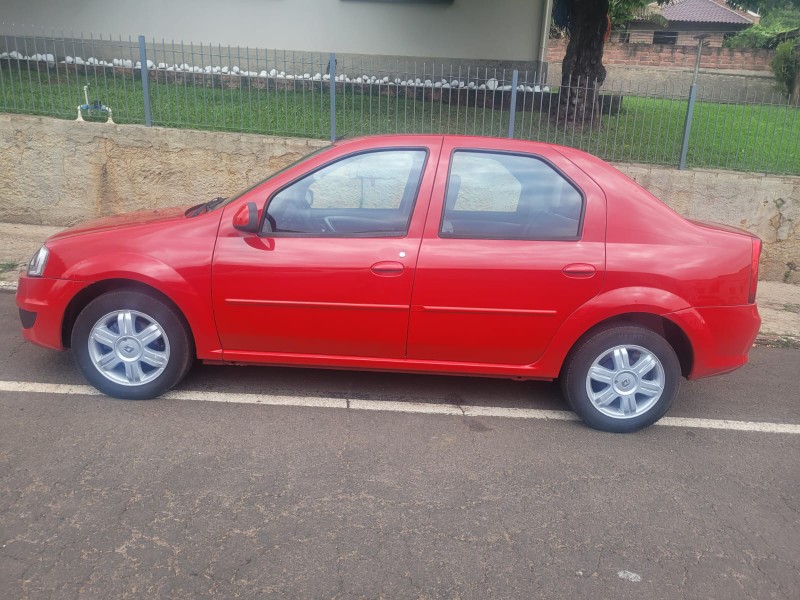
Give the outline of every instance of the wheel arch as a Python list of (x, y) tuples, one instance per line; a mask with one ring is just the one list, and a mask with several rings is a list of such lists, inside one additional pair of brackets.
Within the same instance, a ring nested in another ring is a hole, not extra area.
[(569, 354), (586, 339), (601, 331), (621, 325), (637, 325), (650, 330), (664, 338), (674, 350), (680, 363), (682, 376), (687, 378), (694, 364), (694, 351), (688, 335), (679, 325), (664, 316), (652, 313), (642, 312), (626, 312), (608, 317), (598, 322), (587, 330), (573, 342), (562, 364), (562, 370), (568, 362)]
[(61, 331), (61, 339), (64, 348), (69, 348), (71, 343), (71, 333), (78, 316), (88, 304), (105, 293), (126, 290), (142, 292), (161, 301), (175, 311), (186, 327), (193, 350), (196, 348), (195, 334), (184, 312), (171, 298), (155, 287), (137, 280), (121, 278), (110, 278), (95, 282), (79, 291), (70, 301), (65, 311)]

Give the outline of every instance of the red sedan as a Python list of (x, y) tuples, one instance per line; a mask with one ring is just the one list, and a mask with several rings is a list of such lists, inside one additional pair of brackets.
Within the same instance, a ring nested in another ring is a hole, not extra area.
[(56, 350), (70, 347), (81, 372), (96, 388), (116, 398), (143, 399), (160, 395), (180, 382), (196, 358), (212, 363), (240, 363), (437, 373), (547, 380), (558, 378), (570, 406), (592, 427), (617, 432), (635, 430), (659, 420), (676, 397), (681, 377), (692, 379), (728, 372), (745, 364), (760, 323), (755, 300), (761, 240), (743, 231), (686, 220), (614, 168), (584, 152), (553, 145), (502, 139), (450, 136), (386, 136), (343, 141), (317, 152), (234, 197), (180, 209), (131, 214), (100, 220), (53, 235), (34, 257), (16, 295), (25, 339)]

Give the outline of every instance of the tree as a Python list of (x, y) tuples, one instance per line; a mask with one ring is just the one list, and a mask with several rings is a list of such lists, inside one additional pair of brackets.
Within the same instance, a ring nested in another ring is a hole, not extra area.
[(800, 0), (728, 0), (727, 3), (735, 8), (752, 11), (762, 15), (766, 15), (776, 9), (795, 8), (800, 8)]
[(725, 47), (734, 48), (765, 48), (774, 49), (780, 43), (786, 39), (786, 33), (800, 27), (800, 8), (776, 7), (765, 14), (758, 24), (748, 28), (725, 40)]
[[(589, 118), (597, 108), (599, 90), (606, 78), (606, 70), (602, 63), (604, 46), (610, 32), (612, 8), (616, 19), (623, 19), (625, 14), (632, 18), (636, 15), (636, 11), (644, 9), (653, 0), (555, 0), (553, 16), (556, 25), (566, 28), (569, 34), (569, 40), (562, 66), (562, 72), (560, 92), (560, 114), (566, 121), (573, 122)], [(656, 0), (661, 5), (668, 0)]]

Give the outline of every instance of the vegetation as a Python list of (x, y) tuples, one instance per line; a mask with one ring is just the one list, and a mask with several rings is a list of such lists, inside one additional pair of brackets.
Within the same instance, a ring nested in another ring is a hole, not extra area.
[(778, 47), (771, 63), (771, 67), (774, 74), (780, 90), (790, 96), (792, 104), (798, 104), (798, 94), (800, 94), (800, 62), (800, 50), (796, 49), (796, 44), (800, 43), (800, 40), (791, 40), (782, 43)]
[(784, 39), (785, 33), (800, 27), (800, 8), (781, 7), (773, 10), (763, 16), (760, 23), (742, 31), (726, 39), (724, 45), (729, 48), (745, 48), (768, 49), (776, 48), (779, 43)]

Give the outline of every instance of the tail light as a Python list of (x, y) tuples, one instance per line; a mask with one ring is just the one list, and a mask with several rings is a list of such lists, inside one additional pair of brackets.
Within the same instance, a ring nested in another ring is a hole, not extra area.
[(752, 258), (751, 273), (750, 286), (748, 298), (748, 303), (752, 304), (755, 302), (758, 280), (760, 255), (762, 248), (762, 244), (761, 240), (757, 238), (752, 238)]

